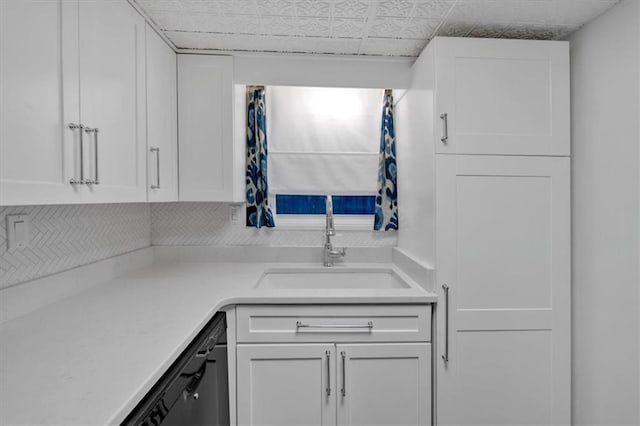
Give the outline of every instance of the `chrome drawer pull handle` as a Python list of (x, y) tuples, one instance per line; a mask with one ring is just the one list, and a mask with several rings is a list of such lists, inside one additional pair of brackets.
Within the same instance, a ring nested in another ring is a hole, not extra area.
[(80, 166), (80, 179), (73, 178), (68, 182), (72, 185), (81, 184), (85, 184), (84, 173), (84, 159), (83, 138), (83, 134), (84, 126), (83, 124), (69, 123), (67, 127), (73, 131), (76, 130), (80, 130), (79, 135)]
[(326, 392), (327, 396), (331, 396), (331, 388), (330, 383), (331, 378), (330, 365), (330, 351), (326, 351), (327, 367), (327, 383)]
[(445, 311), (444, 316), (445, 314), (445, 332), (444, 353), (441, 357), (446, 365), (449, 361), (449, 287), (446, 283), (441, 287), (444, 291)]
[(440, 117), (443, 121), (443, 135), (441, 138), (441, 142), (445, 144), (449, 143), (448, 142), (448, 113), (444, 113), (440, 115)]
[(93, 184), (97, 185), (100, 184), (99, 178), (98, 167), (98, 136), (99, 128), (93, 128), (85, 127), (84, 131), (89, 134), (93, 133), (94, 137), (94, 172), (95, 178), (91, 180), (91, 179), (84, 181), (88, 184)]
[(156, 185), (153, 184), (149, 187), (152, 189), (160, 189), (160, 148), (158, 147), (151, 147), (149, 152), (155, 152), (156, 154)]
[(343, 325), (315, 324), (305, 324), (300, 321), (296, 321), (296, 329), (304, 328), (311, 329), (365, 329), (372, 330), (374, 326), (372, 321), (368, 321), (367, 325), (349, 325), (341, 324)]
[(346, 353), (343, 351), (341, 351), (342, 365), (343, 378), (342, 383), (341, 393), (342, 397), (346, 397)]

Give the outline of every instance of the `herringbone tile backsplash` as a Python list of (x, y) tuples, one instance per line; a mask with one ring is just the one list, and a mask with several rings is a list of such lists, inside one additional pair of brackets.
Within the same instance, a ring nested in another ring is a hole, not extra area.
[[(150, 246), (150, 206), (146, 204), (106, 204), (102, 205), (59, 205), (12, 207), (0, 207), (0, 289), (25, 281), (41, 277), (145, 247)], [(30, 240), (29, 247), (9, 252), (7, 248), (6, 215), (24, 213), (30, 217)]]
[[(164, 203), (151, 205), (140, 203), (133, 204), (74, 205), (0, 207), (0, 289), (152, 245), (227, 246), (320, 246), (323, 242), (322, 232), (302, 230), (280, 230), (247, 228), (242, 224), (231, 224), (228, 203)], [(397, 237), (395, 232), (351, 231), (342, 231), (334, 241), (337, 246), (358, 247), (387, 247), (396, 245)], [(30, 244), (26, 249), (7, 251), (6, 215), (25, 213), (30, 216)]]
[[(245, 227), (242, 219), (240, 224), (232, 224), (229, 217), (229, 203), (201, 203), (185, 202), (183, 203), (161, 203), (152, 205), (152, 245), (192, 245), (215, 246), (244, 246), (249, 245), (272, 246), (322, 246), (324, 237), (322, 231), (311, 230), (258, 229)], [(337, 246), (358, 247), (388, 247), (397, 245), (397, 232), (351, 231), (339, 231), (339, 235), (334, 242)]]

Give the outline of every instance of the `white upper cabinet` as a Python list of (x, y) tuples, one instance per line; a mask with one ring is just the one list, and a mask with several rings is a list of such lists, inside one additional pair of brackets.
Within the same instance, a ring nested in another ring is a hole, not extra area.
[(120, 202), (146, 200), (145, 109), (145, 32), (143, 19), (125, 0), (97, 2), (70, 0), (61, 1), (5, 0), (0, 2), (1, 28), (1, 69), (2, 113), (0, 117), (0, 205)]
[(233, 58), (228, 56), (198, 55), (182, 54), (178, 56), (178, 117), (179, 145), (179, 201), (244, 201), (244, 195), (237, 183), (244, 181), (244, 173), (238, 165), (244, 158), (240, 144), (234, 144), (234, 107)]
[(175, 53), (151, 27), (147, 25), (146, 47), (147, 103), (147, 148), (148, 180), (147, 184), (149, 201), (177, 201), (178, 197), (177, 93), (177, 61)]
[(569, 57), (568, 42), (455, 38), (436, 38), (427, 49), (435, 49), (435, 113), (436, 153), (527, 155), (567, 156), (570, 151)]
[[(81, 1), (79, 10), (80, 44), (80, 90), (81, 120), (85, 127), (85, 159), (88, 171), (87, 196), (85, 202), (113, 202), (146, 201), (146, 164), (145, 27), (144, 19), (125, 1), (111, 1), (87, 2)], [(98, 179), (100, 184), (90, 183)]]
[(48, 1), (1, 0), (0, 8), (0, 205), (12, 205), (80, 202), (80, 187), (70, 184), (71, 178), (80, 178), (79, 148), (80, 138), (78, 129), (69, 129), (68, 123), (79, 124), (78, 71), (77, 2)]

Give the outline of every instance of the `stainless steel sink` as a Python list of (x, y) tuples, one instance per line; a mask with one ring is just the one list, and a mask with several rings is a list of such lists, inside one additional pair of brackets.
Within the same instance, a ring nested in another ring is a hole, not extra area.
[(334, 289), (410, 289), (410, 285), (391, 269), (345, 269), (319, 268), (315, 269), (305, 268), (297, 269), (279, 269), (267, 270), (255, 286), (260, 289), (286, 289), (297, 290)]

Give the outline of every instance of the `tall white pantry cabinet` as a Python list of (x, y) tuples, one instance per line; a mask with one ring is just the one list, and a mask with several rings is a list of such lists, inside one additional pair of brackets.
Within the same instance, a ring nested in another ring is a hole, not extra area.
[[(448, 38), (435, 38), (414, 63), (412, 86), (397, 103), (399, 150), (410, 150), (405, 166), (425, 173), (423, 205), (434, 207), (433, 221), (424, 228), (435, 244), (413, 244), (421, 260), (434, 264), (438, 293), (435, 416), (439, 425), (487, 424), (570, 425), (570, 166), (569, 55), (567, 42)], [(408, 201), (407, 226), (420, 214)], [(409, 113), (411, 120), (400, 118)], [(403, 248), (402, 234), (398, 245)]]

